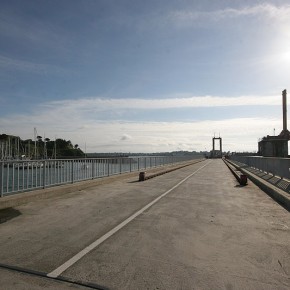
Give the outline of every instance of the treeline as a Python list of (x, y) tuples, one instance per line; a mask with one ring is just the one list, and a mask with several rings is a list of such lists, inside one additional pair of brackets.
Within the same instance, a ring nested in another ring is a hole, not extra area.
[(142, 156), (186, 156), (201, 155), (205, 155), (209, 153), (206, 151), (201, 152), (191, 151), (174, 151), (172, 152), (168, 152), (148, 153), (116, 153), (118, 152), (112, 153), (87, 153), (87, 156), (93, 158), (100, 158), (119, 157), (126, 157), (135, 156), (133, 157)]
[(28, 139), (23, 141), (20, 137), (4, 134), (0, 134), (0, 155), (1, 159), (14, 159), (23, 157), (33, 159), (61, 158), (74, 157), (84, 157), (85, 153), (79, 148), (78, 144), (73, 145), (71, 141), (59, 138), (55, 140), (51, 140), (48, 138), (44, 138), (41, 136), (37, 136), (36, 140)]

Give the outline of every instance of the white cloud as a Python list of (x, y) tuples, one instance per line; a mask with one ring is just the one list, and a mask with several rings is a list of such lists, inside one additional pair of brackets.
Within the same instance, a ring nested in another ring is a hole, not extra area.
[(277, 6), (270, 4), (260, 4), (262, 5), (248, 6), (241, 8), (228, 8), (212, 11), (198, 11), (182, 10), (171, 12), (169, 18), (178, 24), (187, 24), (194, 23), (201, 20), (212, 21), (217, 21), (225, 19), (231, 19), (235, 18), (248, 16), (249, 17), (261, 18), (279, 21), (289, 21), (290, 15), (290, 5)]
[(179, 108), (202, 107), (218, 107), (225, 106), (225, 107), (236, 106), (271, 105), (277, 105), (281, 104), (281, 97), (279, 96), (251, 96), (229, 97), (207, 96), (178, 97), (159, 99), (143, 99), (137, 98), (110, 99), (98, 98), (100, 97), (75, 100), (56, 101), (44, 104), (44, 108), (50, 108), (54, 110), (59, 110), (59, 108), (66, 108), (66, 111), (71, 113), (76, 110), (84, 113), (101, 111), (106, 110), (106, 111), (124, 109), (162, 109)]
[[(279, 128), (281, 121), (274, 119), (240, 118), (234, 119), (214, 121), (186, 122), (145, 122), (141, 123), (135, 122), (118, 122), (96, 123), (92, 129), (82, 132), (82, 140), (86, 139), (87, 148), (92, 152), (96, 151), (131, 152), (156, 152), (180, 150), (211, 150), (212, 137), (220, 135), (223, 139), (224, 150), (231, 151), (255, 151), (257, 147), (258, 138), (273, 133), (268, 131), (271, 128)], [(117, 142), (121, 132), (126, 132), (121, 136), (134, 136), (131, 138), (126, 138), (126, 142)], [(79, 145), (82, 142), (77, 141)]]
[(149, 115), (152, 110), (161, 109), (192, 107), (236, 106), (247, 105), (281, 105), (281, 98), (277, 96), (260, 96), (231, 98), (215, 97), (195, 97), (152, 100), (140, 99), (112, 99), (106, 100), (101, 98), (53, 102), (42, 105), (41, 108), (34, 108), (34, 114), (13, 115), (0, 118), (0, 130), (7, 134), (17, 135), (24, 139), (33, 138), (33, 128), (36, 127), (40, 135), (53, 139), (60, 138), (71, 140), (73, 144), (77, 144), (82, 148), (86, 148), (87, 152), (159, 152), (181, 150), (211, 150), (211, 137), (220, 134), (223, 139), (224, 149), (228, 151), (254, 151), (257, 147), (257, 139), (273, 132), (274, 127), (279, 132), (282, 123), (280, 119), (260, 118), (229, 118), (225, 117), (221, 120), (217, 119), (191, 122), (175, 121), (174, 116), (170, 122), (146, 122), (109, 119), (105, 121), (98, 120), (95, 113), (99, 110), (110, 110), (117, 113), (119, 109), (146, 109)]
[[(54, 120), (38, 123), (38, 133), (46, 136), (50, 138), (58, 137), (71, 140), (73, 144), (78, 144), (83, 149), (86, 143), (87, 152), (159, 152), (179, 150), (194, 150), (198, 151), (203, 150), (211, 150), (212, 137), (220, 135), (223, 139), (224, 150), (229, 151), (255, 151), (257, 147), (257, 139), (271, 133), (268, 128), (277, 128), (278, 134), (281, 120), (276, 119), (240, 118), (238, 119), (231, 119), (207, 121), (187, 122), (102, 122), (95, 121), (90, 123), (90, 126), (85, 126), (81, 129), (76, 129), (78, 125), (78, 121), (73, 119), (66, 123), (64, 127), (58, 124), (58, 120)], [(22, 138), (33, 138), (33, 124), (28, 122), (24, 123), (20, 120), (12, 119), (3, 124), (4, 128), (8, 128), (8, 133), (18, 135)]]

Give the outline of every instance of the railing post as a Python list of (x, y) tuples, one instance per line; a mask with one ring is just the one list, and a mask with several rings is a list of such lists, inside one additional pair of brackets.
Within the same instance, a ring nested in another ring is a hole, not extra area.
[(108, 169), (107, 167), (108, 171), (108, 175), (106, 176), (110, 176), (110, 163), (108, 158), (107, 161)]
[(71, 175), (72, 173), (71, 178), (71, 183), (74, 183), (74, 158), (71, 163), (72, 167), (72, 172)]
[(93, 159), (91, 165), (92, 163), (92, 179), (96, 178), (95, 177), (95, 161), (97, 160)]
[(0, 171), (0, 196), (3, 197), (3, 175), (4, 169), (3, 171), (4, 163), (5, 162), (1, 162)]
[(45, 188), (46, 184), (46, 176), (47, 170), (46, 169), (47, 165), (47, 161), (45, 160), (43, 164), (44, 168), (43, 169), (43, 190)]

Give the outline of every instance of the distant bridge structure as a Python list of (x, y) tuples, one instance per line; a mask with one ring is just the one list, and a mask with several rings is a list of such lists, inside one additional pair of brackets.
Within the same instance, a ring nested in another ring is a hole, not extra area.
[[(212, 140), (212, 147), (211, 158), (221, 158), (222, 156), (222, 138), (220, 137), (213, 137)], [(215, 147), (216, 140), (220, 141), (219, 142), (219, 148), (217, 151)]]

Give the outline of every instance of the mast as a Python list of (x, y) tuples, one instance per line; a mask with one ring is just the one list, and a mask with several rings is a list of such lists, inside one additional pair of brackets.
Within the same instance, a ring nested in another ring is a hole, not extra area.
[(34, 144), (35, 142), (34, 147), (34, 159), (37, 159), (36, 154), (37, 156), (37, 150), (36, 141), (36, 137), (37, 133), (36, 132), (36, 128), (34, 128)]

